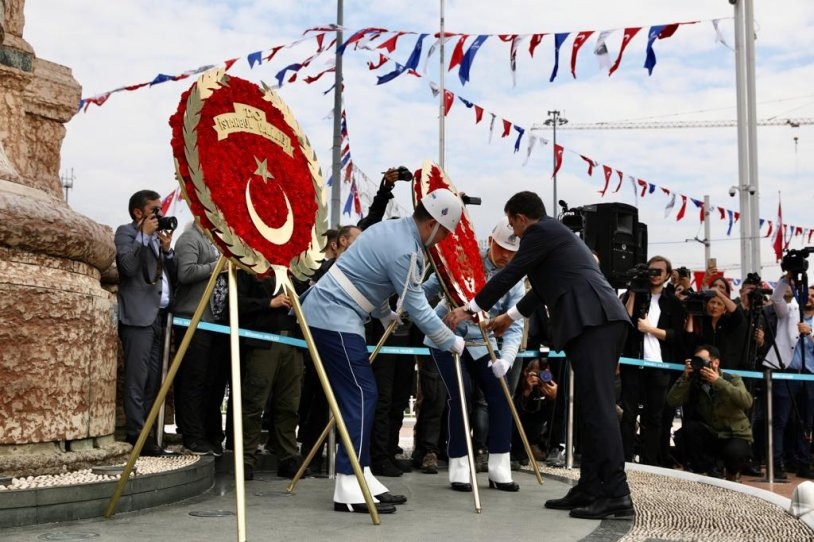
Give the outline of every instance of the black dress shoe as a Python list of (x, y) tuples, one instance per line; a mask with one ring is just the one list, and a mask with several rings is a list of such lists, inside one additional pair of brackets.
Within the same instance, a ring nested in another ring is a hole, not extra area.
[[(344, 512), (369, 513), (368, 506), (364, 503), (342, 503), (334, 502), (334, 510), (340, 512)], [(379, 514), (385, 514), (394, 513), (396, 509), (395, 505), (384, 503), (377, 503), (376, 508)]]
[(472, 490), (472, 486), (470, 483), (452, 482), (451, 484), (451, 488), (456, 491), (465, 492), (471, 492)]
[(403, 504), (407, 502), (407, 497), (403, 495), (394, 495), (389, 492), (385, 492), (375, 496), (375, 498), (379, 500), (380, 503), (399, 505)]
[(141, 451), (140, 456), (149, 457), (160, 457), (165, 456), (174, 455), (166, 451), (153, 442), (148, 441), (144, 445)]
[(250, 481), (254, 479), (254, 470), (252, 465), (247, 463), (244, 463), (244, 480), (246, 481)]
[(742, 470), (742, 473), (748, 476), (762, 476), (763, 472), (761, 468), (753, 464), (754, 465), (749, 465)]
[(394, 477), (400, 477), (405, 473), (388, 459), (371, 465), (371, 471), (375, 476)]
[(801, 468), (797, 471), (796, 475), (801, 478), (812, 479), (814, 479), (814, 470), (810, 467), (806, 466), (806, 467)]
[(545, 507), (550, 509), (565, 510), (570, 510), (574, 508), (588, 506), (597, 499), (595, 497), (584, 492), (577, 486), (573, 486), (564, 497), (557, 499), (550, 499), (545, 502)]
[(408, 472), (412, 472), (413, 468), (412, 469), (412, 464), (411, 460), (394, 458), (392, 461), (393, 464), (402, 471), (406, 473)]
[(489, 487), (503, 491), (516, 492), (520, 489), (518, 484), (514, 481), (506, 483), (495, 482), (489, 478)]
[[(290, 457), (285, 459), (279, 463), (277, 473), (278, 476), (282, 478), (293, 479), (302, 464), (302, 459)], [(302, 477), (306, 477), (312, 474), (310, 467), (306, 467)]]
[(569, 514), (572, 517), (586, 519), (603, 519), (607, 518), (618, 519), (632, 519), (635, 514), (631, 498), (629, 494), (622, 497), (612, 498), (601, 497), (597, 499), (587, 506), (577, 507), (572, 509)]

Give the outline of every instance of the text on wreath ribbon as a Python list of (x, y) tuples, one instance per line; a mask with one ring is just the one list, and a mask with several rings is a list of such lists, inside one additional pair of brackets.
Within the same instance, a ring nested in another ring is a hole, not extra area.
[(275, 126), (269, 123), (263, 110), (241, 103), (234, 103), (235, 112), (224, 113), (214, 117), (214, 128), (218, 134), (219, 141), (224, 139), (234, 132), (245, 132), (259, 135), (280, 146), (289, 156), (293, 156), (293, 148), (290, 138)]

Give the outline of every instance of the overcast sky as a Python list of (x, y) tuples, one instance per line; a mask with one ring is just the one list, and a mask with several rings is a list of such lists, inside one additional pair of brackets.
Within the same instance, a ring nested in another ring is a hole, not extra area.
[[(619, 70), (611, 77), (599, 70), (593, 51), (595, 35), (582, 47), (575, 81), (569, 73), (572, 34), (562, 47), (558, 79), (548, 82), (553, 63), (553, 37), (546, 36), (531, 59), (526, 41), (518, 51), (516, 88), (512, 86), (508, 44), (494, 37), (487, 40), (473, 64), (471, 82), (462, 88), (454, 71), (446, 78), (450, 90), (527, 129), (546, 119), (548, 109), (559, 109), (571, 123), (626, 120), (707, 120), (735, 118), (735, 55), (716, 41), (711, 22), (680, 28), (674, 37), (656, 42), (657, 65), (651, 78), (643, 67), (647, 28), (654, 24), (733, 17), (733, 7), (725, 0), (590, 2), (447, 0), (446, 27), (449, 32), (514, 34), (644, 27), (628, 47)], [(272, 82), (278, 70), (315, 52), (313, 40), (280, 54), (271, 62), (249, 70), (245, 55), (295, 40), (306, 28), (336, 21), (335, 3), (309, 0), (241, 1), (118, 0), (112, 3), (88, 0), (27, 1), (25, 36), (39, 57), (70, 66), (86, 97), (122, 86), (241, 56), (231, 73), (256, 82)], [(149, 187), (165, 194), (175, 188), (168, 121), (190, 79), (112, 96), (105, 105), (77, 115), (67, 126), (61, 167), (74, 168), (77, 180), (69, 201), (76, 210), (112, 227), (127, 221), (126, 199), (136, 190)], [(439, 79), (436, 53), (424, 78), (406, 75), (379, 87), (375, 77), (390, 70), (368, 71), (369, 51), (349, 51), (345, 56), (345, 98), (354, 164), (376, 179), (386, 167), (403, 164), (412, 169), (438, 156), (438, 107), (427, 85)], [(737, 210), (739, 200), (728, 196), (729, 187), (737, 182), (737, 144), (735, 127), (714, 129), (595, 131), (559, 131), (558, 143), (636, 177), (699, 198), (709, 193), (713, 204)], [(513, 154), (514, 136), (489, 142), (488, 119), (476, 126), (473, 113), (457, 101), (447, 118), (446, 170), (459, 189), (483, 198), (484, 205), (470, 210), (480, 236), (487, 236), (512, 192), (537, 190), (549, 208), (552, 200), (551, 147), (538, 145), (524, 167), (525, 140), (520, 153)], [(814, 23), (814, 5), (808, 0), (788, 0), (782, 3), (756, 2), (758, 118), (814, 117), (814, 57), (810, 29)], [(780, 190), (786, 222), (814, 228), (811, 154), (814, 147), (814, 129), (807, 127), (759, 128), (761, 217), (775, 220)], [(680, 223), (663, 215), (667, 197), (657, 191), (639, 201), (640, 219), (650, 226), (650, 254), (665, 254), (677, 265), (703, 267), (703, 245), (685, 240), (703, 234), (694, 206)], [(438, 31), (438, 1), (345, 0), (345, 26), (351, 29), (372, 26), (423, 32)], [(298, 81), (280, 90), (314, 144), (324, 172), (330, 169), (332, 95), (322, 95), (332, 82), (326, 77), (310, 86)], [(619, 193), (600, 198), (601, 170), (588, 177), (584, 161), (568, 153), (558, 178), (558, 197), (572, 206), (609, 201), (635, 202), (627, 180)], [(712, 253), (730, 276), (739, 276), (739, 226), (727, 237), (727, 224), (715, 214), (712, 224)], [(392, 57), (404, 63), (415, 42), (415, 36), (404, 36)], [(763, 265), (774, 263), (769, 239), (761, 241)], [(621, 30), (607, 41), (612, 60), (618, 52)], [(403, 206), (410, 207), (408, 187), (401, 184), (396, 194)], [(326, 54), (298, 79), (325, 69)], [(720, 24), (729, 43), (734, 44), (731, 20)], [(775, 280), (777, 267), (766, 267), (763, 276)]]

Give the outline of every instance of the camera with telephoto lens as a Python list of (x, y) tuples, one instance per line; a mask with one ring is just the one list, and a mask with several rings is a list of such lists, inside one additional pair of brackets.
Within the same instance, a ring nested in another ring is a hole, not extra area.
[(710, 369), (711, 365), (710, 361), (704, 359), (698, 356), (693, 356), (690, 361), (692, 369), (692, 377), (696, 378), (700, 377), (700, 370), (705, 367)]
[(627, 287), (628, 290), (635, 293), (649, 293), (651, 289), (650, 277), (655, 277), (660, 275), (662, 271), (657, 268), (649, 268), (645, 263), (640, 263), (631, 268), (625, 273), (628, 280)]
[(156, 208), (154, 214), (158, 221), (158, 230), (163, 231), (173, 231), (177, 228), (178, 222), (176, 217), (170, 216), (162, 216), (160, 209)]
[(700, 292), (685, 291), (684, 305), (688, 313), (692, 315), (700, 315), (704, 314), (707, 302), (718, 294), (713, 290), (704, 290)]
[(808, 263), (807, 258), (810, 253), (814, 252), (814, 247), (808, 247), (801, 249), (794, 249), (788, 250), (781, 260), (781, 270), (794, 274), (800, 274), (806, 272), (808, 268)]

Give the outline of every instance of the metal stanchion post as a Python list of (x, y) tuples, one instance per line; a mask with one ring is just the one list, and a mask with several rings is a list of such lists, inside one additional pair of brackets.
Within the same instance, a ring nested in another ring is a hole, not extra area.
[(336, 465), (335, 461), (336, 453), (336, 439), (335, 422), (328, 433), (327, 456), (328, 465), (327, 469), (328, 473), (328, 478), (332, 480), (336, 478)]
[(787, 483), (787, 480), (774, 480), (774, 474), (773, 449), (774, 448), (773, 435), (773, 406), (772, 402), (773, 392), (773, 383), (771, 369), (765, 369), (764, 374), (766, 405), (766, 466), (766, 477), (760, 481), (772, 484), (775, 483)]
[[(163, 346), (162, 369), (161, 381), (163, 382), (166, 379), (168, 371), (171, 346), (170, 343), (172, 335), (172, 331), (173, 313), (168, 311), (165, 326), (165, 332)], [(163, 447), (165, 412), (165, 401), (161, 402), (156, 425), (156, 440), (159, 447)]]
[(567, 365), (568, 379), (568, 396), (566, 426), (566, 469), (573, 469), (574, 449), (573, 451), (574, 431), (574, 374), (570, 362), (566, 361)]
[(228, 302), (230, 323), (230, 343), (232, 388), (230, 392), (232, 401), (233, 427), (235, 487), (237, 526), (237, 542), (246, 542), (246, 519), (245, 488), (243, 444), (242, 409), (242, 389), (240, 375), (240, 358), (237, 284), (236, 279), (237, 270), (234, 262), (228, 261), (228, 288), (230, 293)]

